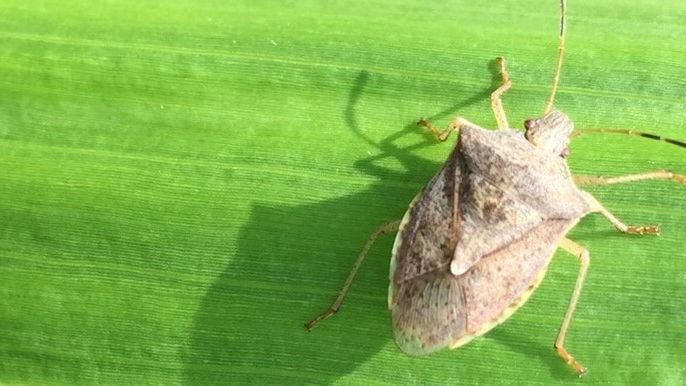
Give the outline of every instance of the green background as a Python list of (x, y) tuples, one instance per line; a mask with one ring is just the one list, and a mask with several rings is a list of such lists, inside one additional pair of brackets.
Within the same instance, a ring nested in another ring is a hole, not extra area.
[[(386, 303), (390, 235), (373, 247), (341, 312), (307, 334), (302, 324), (332, 302), (366, 236), (380, 224), (401, 217), (411, 198), (431, 177), (451, 149), (452, 140), (441, 144), (413, 123), (422, 115), (441, 127), (458, 114), (485, 127), (495, 127), (488, 96), (498, 83), (492, 59), (505, 55), (514, 86), (503, 98), (512, 126), (541, 113), (549, 90), (557, 47), (558, 5), (556, 1), (238, 1), (3, 1), (0, 5), (0, 382), (39, 384), (133, 383), (525, 383), (578, 382), (574, 374), (551, 349), (579, 268), (576, 258), (557, 252), (546, 279), (528, 303), (503, 325), (461, 349), (421, 358), (405, 357), (393, 343)], [(590, 370), (583, 383), (682, 383), (686, 377), (686, 263), (683, 250), (686, 233), (686, 188), (668, 180), (589, 189), (619, 217), (631, 224), (662, 224), (660, 238), (620, 235), (599, 214), (584, 218), (568, 236), (591, 250), (591, 267), (567, 340), (567, 348)], [(686, 24), (686, 1), (578, 1), (568, 2), (568, 48), (556, 105), (582, 127), (630, 127), (686, 141)], [(613, 175), (667, 168), (686, 175), (686, 150), (656, 141), (617, 135), (588, 135), (573, 139), (569, 164), (574, 172)]]

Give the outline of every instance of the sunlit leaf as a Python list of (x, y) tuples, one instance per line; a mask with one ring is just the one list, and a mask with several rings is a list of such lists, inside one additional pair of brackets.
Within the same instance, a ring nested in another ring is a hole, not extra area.
[[(441, 144), (413, 123), (423, 116), (441, 128), (458, 114), (485, 127), (495, 127), (489, 95), (498, 84), (493, 58), (504, 55), (514, 86), (502, 98), (512, 127), (542, 112), (550, 88), (558, 40), (558, 1), (480, 1), (164, 1), (4, 0), (0, 10), (0, 383), (21, 384), (191, 384), (214, 383), (475, 384), (576, 382), (576, 376), (551, 348), (578, 273), (578, 260), (560, 251), (552, 261), (547, 278), (528, 303), (503, 325), (465, 347), (422, 358), (407, 358), (393, 343), (386, 303), (391, 235), (374, 245), (340, 312), (307, 334), (302, 324), (332, 302), (368, 234), (380, 224), (398, 218), (450, 151), (452, 140)], [(670, 180), (588, 188), (620, 218), (634, 225), (661, 224), (661, 237), (620, 235), (601, 215), (583, 219), (568, 236), (589, 249), (592, 263), (567, 340), (567, 349), (590, 370), (585, 381), (610, 384), (680, 384), (686, 375), (686, 187)], [(556, 107), (566, 112), (579, 127), (628, 127), (686, 141), (686, 1), (569, 0), (567, 49)], [(686, 149), (642, 138), (609, 134), (588, 135), (573, 139), (569, 164), (574, 173), (616, 175), (668, 168), (686, 175)]]

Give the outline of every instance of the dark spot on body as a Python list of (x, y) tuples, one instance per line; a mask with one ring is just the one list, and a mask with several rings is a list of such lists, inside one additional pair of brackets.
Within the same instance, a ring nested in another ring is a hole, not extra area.
[(484, 216), (484, 218), (490, 219), (493, 215), (497, 205), (495, 202), (491, 201), (486, 201), (488, 202), (485, 202), (482, 208), (482, 212)]
[(569, 156), (569, 151), (568, 147), (565, 147), (560, 154), (560, 157), (564, 159), (568, 158)]

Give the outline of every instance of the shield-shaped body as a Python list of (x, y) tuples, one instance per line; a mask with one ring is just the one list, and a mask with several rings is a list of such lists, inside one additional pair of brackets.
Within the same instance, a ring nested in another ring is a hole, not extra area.
[(503, 321), (522, 305), (540, 282), (559, 241), (589, 209), (583, 195), (574, 184), (565, 161), (561, 156), (528, 142), (521, 133), (513, 130), (488, 131), (463, 120), (455, 146), (442, 168), (412, 202), (402, 221), (394, 245), (390, 273), (389, 302), (395, 339), (401, 349), (411, 355), (427, 354), (445, 347), (455, 348), (484, 333)]

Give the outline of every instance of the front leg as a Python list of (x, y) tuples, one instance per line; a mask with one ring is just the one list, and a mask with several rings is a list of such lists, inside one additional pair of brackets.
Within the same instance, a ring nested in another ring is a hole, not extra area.
[(496, 59), (501, 77), (501, 85), (491, 93), (491, 106), (497, 122), (498, 129), (500, 130), (509, 129), (509, 124), (502, 104), (501, 95), (512, 86), (512, 82), (509, 77), (505, 65), (505, 59), (502, 57), (497, 57)]
[(608, 210), (594, 197), (589, 192), (582, 191), (587, 202), (591, 209), (591, 212), (599, 212), (609, 220), (620, 232), (632, 234), (651, 234), (660, 235), (660, 229), (658, 225), (638, 226), (629, 226), (625, 224), (616, 217)]
[(418, 121), (417, 124), (429, 129), (431, 133), (435, 136), (442, 142), (446, 141), (451, 132), (455, 130), (459, 129), (462, 121), (462, 118), (458, 116), (454, 120), (450, 122), (447, 128), (443, 131), (441, 131), (432, 125), (423, 118)]

